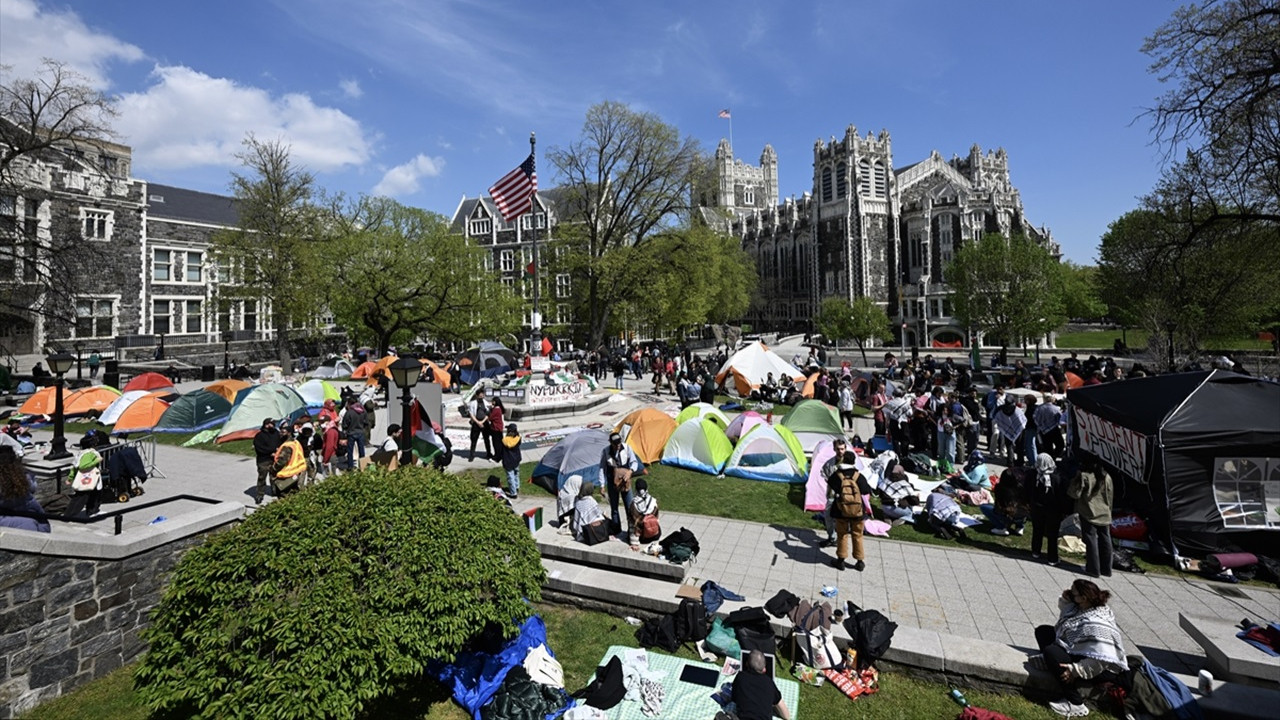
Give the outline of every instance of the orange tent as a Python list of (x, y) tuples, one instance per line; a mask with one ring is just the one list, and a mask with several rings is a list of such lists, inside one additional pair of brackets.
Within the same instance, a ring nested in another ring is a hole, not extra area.
[(442, 365), (438, 365), (430, 360), (423, 358), (419, 360), (424, 367), (424, 371), (428, 369), (432, 370), (433, 381), (437, 384), (447, 388), (450, 383), (449, 369), (453, 366), (451, 362), (446, 362)]
[(250, 387), (249, 383), (241, 380), (231, 379), (225, 379), (213, 382), (205, 386), (205, 390), (219, 395), (228, 400), (228, 402), (234, 403), (238, 393), (245, 388)]
[(172, 388), (175, 384), (164, 376), (155, 372), (145, 372), (135, 377), (121, 389), (124, 393), (133, 390), (156, 390), (164, 388)]
[[(55, 408), (57, 386), (47, 386), (39, 390), (26, 400), (18, 411), (25, 415), (53, 415)], [(65, 411), (65, 405), (70, 395), (64, 390), (63, 398)]]
[(355, 368), (351, 376), (354, 379), (366, 379), (371, 377), (376, 368), (376, 364), (370, 361), (366, 361)]
[(117, 434), (149, 431), (159, 422), (161, 417), (171, 404), (156, 395), (148, 395), (137, 400), (128, 407), (115, 423), (112, 433)]
[[(370, 385), (377, 384), (379, 375), (385, 375), (389, 381), (392, 377), (388, 369), (390, 365), (400, 358), (392, 354), (381, 358), (374, 364), (374, 368), (370, 372), (367, 379), (366, 384)], [(353, 378), (358, 376), (353, 373)], [(356, 372), (360, 372), (358, 368)]]
[(112, 387), (103, 385), (84, 388), (75, 392), (64, 398), (65, 405), (64, 414), (68, 416), (88, 414), (92, 412), (100, 414), (121, 395), (120, 391)]
[(661, 459), (664, 447), (677, 427), (675, 420), (665, 413), (653, 408), (642, 408), (625, 416), (614, 428), (614, 432), (623, 433), (625, 428), (625, 442), (642, 462), (650, 464)]
[(1083, 379), (1075, 373), (1068, 371), (1064, 373), (1068, 388), (1070, 389), (1079, 388), (1084, 385)]

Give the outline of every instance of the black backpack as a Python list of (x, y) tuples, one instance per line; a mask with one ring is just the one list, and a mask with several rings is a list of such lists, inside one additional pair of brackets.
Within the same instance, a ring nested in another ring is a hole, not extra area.
[(887, 652), (897, 625), (877, 610), (862, 610), (850, 601), (849, 606), (850, 612), (843, 625), (853, 641), (857, 652), (857, 665), (859, 670), (863, 670), (871, 666)]
[(620, 658), (614, 655), (606, 665), (598, 667), (595, 679), (586, 687), (574, 693), (573, 697), (582, 699), (584, 704), (603, 710), (608, 710), (619, 704), (625, 695), (626, 689), (624, 684), (622, 664)]
[(657, 647), (673, 653), (677, 651), (681, 644), (676, 631), (675, 614), (671, 613), (646, 620), (635, 632), (636, 641), (643, 647)]
[[(671, 533), (659, 543), (664, 553), (674, 562), (683, 562), (691, 557), (696, 557), (701, 549), (694, 533), (681, 526), (680, 530)], [(683, 546), (686, 550), (673, 551), (674, 546)]]
[(681, 602), (674, 615), (674, 626), (676, 638), (681, 642), (705, 640), (709, 631), (706, 608), (702, 601), (685, 598)]

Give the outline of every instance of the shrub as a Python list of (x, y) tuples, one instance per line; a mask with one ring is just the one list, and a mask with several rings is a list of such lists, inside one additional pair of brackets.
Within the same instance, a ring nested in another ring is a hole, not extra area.
[(429, 660), (451, 660), (470, 638), (491, 624), (510, 637), (532, 612), (526, 600), (537, 600), (544, 574), (537, 549), (522, 521), (474, 483), (427, 468), (404, 468), (390, 473), (377, 469), (343, 475), (259, 509), (239, 525), (189, 552), (175, 569), (145, 637), (151, 648), (135, 675), (138, 691), (157, 717), (296, 718), (352, 717), (373, 700), (423, 673)]

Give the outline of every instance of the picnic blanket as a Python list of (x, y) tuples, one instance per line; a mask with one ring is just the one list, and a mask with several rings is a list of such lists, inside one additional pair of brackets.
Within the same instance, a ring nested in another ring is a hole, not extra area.
[[(661, 674), (661, 682), (664, 688), (664, 695), (661, 714), (653, 717), (675, 720), (693, 720), (713, 718), (722, 707), (710, 697), (722, 684), (732, 682), (734, 677), (723, 675), (721, 665), (688, 660), (655, 652), (651, 649), (647, 650), (649, 670)], [(625, 700), (605, 713), (607, 720), (651, 720), (641, 712), (642, 705), (639, 701)], [(716, 687), (681, 682), (680, 676), (686, 666), (712, 669), (718, 673)], [(775, 677), (775, 682), (793, 718), (798, 718), (799, 684), (795, 681)], [(630, 647), (614, 645), (609, 647), (598, 665), (603, 666), (616, 656), (625, 661), (624, 653), (636, 650)]]

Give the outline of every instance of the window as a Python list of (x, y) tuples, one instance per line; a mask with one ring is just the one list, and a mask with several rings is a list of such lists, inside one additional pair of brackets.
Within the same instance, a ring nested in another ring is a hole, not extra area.
[(153, 250), (153, 280), (159, 282), (167, 282), (172, 281), (173, 252), (169, 250), (157, 250)]
[(153, 300), (152, 321), (152, 330), (154, 334), (169, 334), (172, 330), (171, 322), (172, 304), (170, 300)]
[(848, 194), (847, 181), (847, 173), (846, 168), (843, 166), (837, 170), (836, 177), (836, 198), (843, 198)]
[(214, 281), (218, 283), (232, 283), (232, 265), (230, 259), (226, 258), (218, 258), (213, 268), (214, 274)]
[(509, 272), (514, 271), (515, 267), (514, 254), (513, 250), (508, 249), (500, 251), (500, 270), (503, 272)]
[(504, 286), (505, 286), (514, 293), (515, 287), (516, 278), (508, 277), (500, 278)]
[(200, 283), (203, 279), (203, 253), (199, 252), (190, 251), (186, 253), (185, 262), (185, 273), (186, 281), (192, 283)]
[(232, 302), (226, 299), (218, 301), (218, 311), (216, 320), (217, 324), (217, 330), (223, 332), (231, 331), (235, 329), (232, 324)]
[(102, 171), (108, 175), (115, 176), (118, 174), (119, 166), (119, 161), (117, 157), (104, 154), (99, 157), (99, 164)]
[(872, 197), (872, 168), (870, 160), (864, 158), (859, 163), (858, 181), (859, 185), (859, 192), (862, 197)]
[(756, 206), (755, 191), (754, 187), (749, 186), (745, 186), (743, 194), (743, 204), (748, 207), (752, 207)]
[(1216, 502), (1225, 527), (1272, 529), (1280, 528), (1280, 458), (1230, 458), (1215, 458), (1213, 481)]
[(489, 235), (492, 230), (492, 220), (488, 218), (477, 218), (470, 221), (469, 234), (473, 236), (480, 235)]
[(887, 196), (887, 174), (885, 166), (882, 161), (876, 161), (874, 165), (874, 187), (875, 197), (884, 198)]
[(556, 323), (561, 325), (568, 324), (570, 316), (569, 306), (564, 304), (558, 304), (556, 307)]
[(204, 320), (201, 300), (186, 300), (184, 313), (185, 319), (185, 333), (200, 333), (204, 331)]
[(832, 198), (832, 172), (829, 167), (822, 170), (821, 184), (822, 202), (830, 202)]
[(560, 298), (565, 298), (570, 296), (571, 288), (571, 276), (568, 274), (556, 274), (556, 296)]
[(108, 211), (81, 209), (82, 221), (82, 234), (84, 238), (89, 240), (104, 241), (110, 240), (112, 213)]
[(14, 195), (0, 195), (0, 230), (14, 230), (17, 226), (17, 197)]
[(258, 331), (258, 304), (256, 300), (245, 300), (243, 303), (243, 329), (247, 331)]
[(100, 338), (113, 337), (115, 333), (114, 323), (115, 309), (115, 300), (98, 298), (77, 298), (75, 304), (76, 315), (75, 338)]

